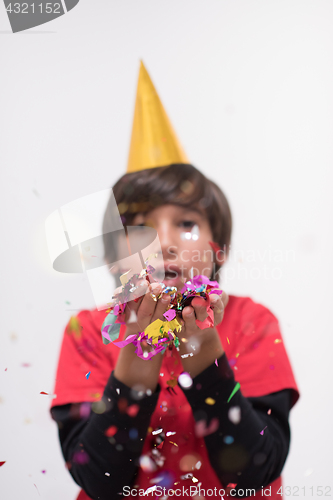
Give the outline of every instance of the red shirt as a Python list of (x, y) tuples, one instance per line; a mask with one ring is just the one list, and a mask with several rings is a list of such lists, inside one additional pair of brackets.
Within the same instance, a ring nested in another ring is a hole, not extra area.
[[(292, 389), (292, 406), (296, 403), (299, 393), (285, 348), (277, 319), (267, 308), (254, 302), (248, 297), (230, 296), (223, 320), (217, 329), (229, 363), (234, 372), (235, 380), (240, 383), (243, 397), (257, 397), (287, 389)], [(195, 436), (193, 412), (184, 394), (180, 389), (175, 396), (168, 391), (166, 381), (178, 376), (183, 370), (179, 354), (174, 347), (172, 356), (164, 356), (159, 379), (161, 390), (158, 402), (150, 422), (150, 428), (155, 429), (162, 426), (165, 431), (177, 432), (174, 436), (167, 438), (163, 444), (164, 469), (172, 470), (178, 478), (186, 473), (190, 455), (203, 465), (192, 473), (198, 481), (194, 483), (189, 479), (180, 481), (173, 489), (188, 488), (188, 493), (200, 485), (201, 492), (216, 489), (217, 494), (206, 493), (206, 498), (222, 498), (224, 486), (220, 482), (210, 464), (204, 440)], [(105, 311), (85, 311), (79, 312), (78, 317), (82, 332), (71, 331), (67, 325), (63, 338), (54, 393), (58, 396), (52, 402), (52, 407), (71, 403), (92, 402), (101, 398), (108, 379), (117, 362), (119, 348), (113, 344), (103, 345), (101, 337), (101, 327), (106, 315)], [(152, 486), (145, 472), (141, 468), (135, 482), (138, 490), (145, 490)], [(270, 500), (279, 500), (283, 497), (277, 493), (282, 484), (280, 477), (264, 490), (271, 487)], [(144, 456), (153, 446), (154, 436), (148, 431), (142, 452)], [(82, 490), (77, 500), (88, 500), (88, 497)], [(120, 341), (126, 332), (123, 325), (120, 334)], [(259, 490), (253, 498), (263, 498)], [(177, 498), (191, 498), (182, 495), (177, 491)], [(87, 380), (85, 376), (88, 372), (92, 372)], [(154, 498), (155, 494), (150, 494), (147, 498)]]

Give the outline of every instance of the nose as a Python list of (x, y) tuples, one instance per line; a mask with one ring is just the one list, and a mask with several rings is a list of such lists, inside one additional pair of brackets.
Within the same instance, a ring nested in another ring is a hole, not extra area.
[(168, 221), (163, 221), (162, 219), (156, 227), (160, 242), (163, 260), (166, 261), (170, 260), (174, 260), (174, 256), (177, 255), (177, 246), (176, 235), (171, 223)]

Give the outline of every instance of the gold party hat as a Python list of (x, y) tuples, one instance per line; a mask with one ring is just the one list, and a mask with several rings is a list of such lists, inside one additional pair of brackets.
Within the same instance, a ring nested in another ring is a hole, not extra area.
[(189, 163), (186, 155), (177, 137), (169, 119), (157, 93), (146, 69), (141, 60), (138, 82), (133, 123), (129, 155), (127, 169), (127, 173), (155, 167), (164, 166), (174, 163)]

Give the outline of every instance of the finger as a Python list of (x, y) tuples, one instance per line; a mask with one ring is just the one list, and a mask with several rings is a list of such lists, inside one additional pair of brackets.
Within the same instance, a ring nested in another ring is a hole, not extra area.
[(208, 316), (207, 309), (207, 303), (205, 299), (201, 297), (196, 297), (192, 300), (191, 305), (194, 310), (196, 318), (200, 321), (204, 321), (207, 317)]
[(183, 309), (182, 313), (182, 317), (184, 321), (186, 331), (196, 331), (198, 327), (197, 328), (196, 322), (196, 318), (194, 310), (195, 309), (191, 306), (187, 306)]
[(125, 321), (128, 326), (132, 329), (138, 330), (139, 326), (137, 322), (137, 312), (142, 302), (145, 293), (147, 293), (149, 284), (148, 282), (144, 282), (139, 285), (138, 289), (131, 293), (130, 298), (132, 299), (126, 304), (125, 313)]
[(224, 305), (219, 295), (210, 294), (211, 305), (210, 306), (214, 313), (214, 326), (220, 324), (223, 318), (224, 312)]
[(223, 290), (222, 296), (222, 300), (224, 307), (226, 307), (229, 301), (229, 295), (225, 292)]
[(155, 321), (155, 320), (159, 319), (162, 321), (166, 321), (166, 319), (163, 315), (168, 309), (171, 299), (169, 295), (165, 294), (157, 301), (154, 313), (152, 317), (151, 322)]
[(148, 292), (144, 296), (139, 307), (137, 312), (138, 322), (141, 332), (149, 325), (154, 314), (157, 302), (156, 296), (161, 293), (162, 289), (161, 285), (157, 283), (154, 283), (148, 286)]

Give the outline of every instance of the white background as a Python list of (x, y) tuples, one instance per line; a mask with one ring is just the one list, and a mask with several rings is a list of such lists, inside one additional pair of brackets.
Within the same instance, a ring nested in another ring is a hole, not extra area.
[[(1, 325), (0, 392), (1, 438), (0, 461), (7, 461), (0, 469), (0, 496), (5, 500), (27, 499), (74, 500), (78, 488), (65, 469), (58, 442), (56, 425), (49, 416), (50, 397), (39, 395), (40, 391), (52, 393), (63, 328), (73, 312), (68, 309), (95, 307), (86, 277), (53, 272), (46, 246), (44, 223), (47, 216), (65, 203), (111, 186), (126, 169), (139, 63), (142, 57), (191, 162), (220, 185), (230, 201), (234, 223), (232, 250), (222, 286), (229, 294), (248, 295), (270, 308), (278, 318), (302, 397), (291, 415), (292, 446), (284, 471), (284, 485), (306, 487), (305, 498), (312, 498), (310, 487), (332, 485), (331, 467), (332, 423), (331, 417), (332, 281), (332, 239), (333, 23), (333, 1), (314, 0), (218, 0), (146, 1), (83, 0), (68, 14), (32, 30), (12, 35), (4, 7), (0, 4), (1, 236)], [(248, 258), (250, 250), (257, 255), (254, 263)], [(274, 262), (279, 249), (282, 262)]]

